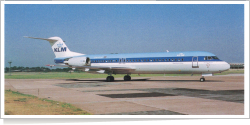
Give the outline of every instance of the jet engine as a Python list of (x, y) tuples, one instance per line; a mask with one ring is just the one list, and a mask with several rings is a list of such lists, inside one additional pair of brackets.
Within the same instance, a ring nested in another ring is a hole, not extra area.
[(91, 61), (89, 57), (75, 57), (73, 58), (69, 58), (65, 59), (64, 64), (74, 66), (90, 66), (91, 65)]

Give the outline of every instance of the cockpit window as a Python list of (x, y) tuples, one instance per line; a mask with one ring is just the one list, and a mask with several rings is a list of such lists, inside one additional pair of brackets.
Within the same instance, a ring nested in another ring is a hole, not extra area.
[(207, 59), (208, 60), (212, 60), (212, 57), (208, 56)]
[(219, 60), (219, 58), (215, 56), (212, 56), (213, 59), (218, 60)]
[(208, 56), (204, 57), (204, 60), (218, 60), (220, 59), (216, 56)]

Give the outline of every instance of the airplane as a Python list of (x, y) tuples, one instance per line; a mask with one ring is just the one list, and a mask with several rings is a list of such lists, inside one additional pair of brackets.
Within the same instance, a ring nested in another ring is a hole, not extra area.
[(213, 76), (214, 73), (220, 73), (229, 70), (230, 66), (227, 62), (221, 60), (215, 55), (209, 52), (201, 51), (172, 52), (141, 53), (107, 54), (88, 55), (80, 53), (70, 51), (63, 40), (59, 37), (42, 38), (30, 37), (24, 36), (27, 38), (45, 40), (49, 42), (55, 55), (54, 62), (58, 65), (47, 65), (50, 66), (54, 66), (69, 67), (73, 69), (77, 69), (76, 68), (89, 73), (104, 73), (108, 74), (106, 81), (109, 82), (115, 81), (114, 80), (113, 74), (125, 74), (124, 79), (126, 81), (131, 81), (131, 74), (193, 74), (201, 74), (200, 82), (205, 82), (205, 76)]

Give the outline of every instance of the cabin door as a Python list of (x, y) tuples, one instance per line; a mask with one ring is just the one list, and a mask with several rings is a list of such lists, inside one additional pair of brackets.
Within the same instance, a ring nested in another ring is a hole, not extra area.
[(193, 57), (192, 58), (192, 68), (199, 68), (198, 63), (198, 58), (199, 57), (195, 56)]
[(125, 64), (126, 60), (126, 58), (120, 58), (119, 60), (119, 64)]

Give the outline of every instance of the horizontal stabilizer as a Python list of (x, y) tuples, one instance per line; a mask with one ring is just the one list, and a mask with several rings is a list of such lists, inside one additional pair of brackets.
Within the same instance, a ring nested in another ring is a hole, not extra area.
[(39, 38), (33, 37), (23, 36), (26, 38), (38, 39), (42, 40), (46, 40), (50, 42), (55, 42), (59, 40), (55, 39), (45, 38)]

